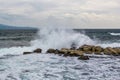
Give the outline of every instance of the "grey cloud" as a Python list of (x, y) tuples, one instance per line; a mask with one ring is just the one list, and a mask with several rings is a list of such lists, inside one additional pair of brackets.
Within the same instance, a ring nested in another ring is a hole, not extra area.
[(120, 14), (119, 8), (120, 10), (120, 6), (118, 5), (120, 2), (119, 0), (112, 0), (108, 1), (104, 0), (60, 0), (62, 1), (54, 0), (19, 0), (21, 1), (15, 0), (9, 0), (11, 1), (5, 0), (0, 0), (0, 20), (1, 24), (3, 22), (7, 24), (18, 25), (29, 26), (48, 27), (69, 27), (76, 28), (96, 28), (102, 26), (103, 28), (106, 27), (108, 28), (113, 27), (119, 28), (120, 24), (119, 23), (120, 19), (119, 12)]

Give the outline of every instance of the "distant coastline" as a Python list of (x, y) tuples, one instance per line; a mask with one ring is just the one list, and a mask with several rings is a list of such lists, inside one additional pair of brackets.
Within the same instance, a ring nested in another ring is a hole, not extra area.
[(29, 27), (22, 27), (12, 26), (8, 25), (0, 24), (0, 30), (39, 30), (37, 28)]

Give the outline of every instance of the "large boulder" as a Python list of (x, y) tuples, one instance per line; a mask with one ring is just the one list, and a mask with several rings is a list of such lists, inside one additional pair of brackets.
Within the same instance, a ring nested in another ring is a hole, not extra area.
[(32, 54), (32, 52), (23, 52), (23, 55)]
[(99, 46), (95, 46), (92, 48), (92, 52), (94, 52), (96, 54), (101, 54), (103, 52), (103, 48)]
[(81, 50), (85, 52), (86, 53), (91, 54), (92, 52), (92, 50), (93, 46), (91, 45), (84, 45), (78, 48), (80, 49), (77, 50)]
[(52, 49), (48, 49), (46, 53), (55, 53), (56, 51), (57, 50), (50, 48)]
[(120, 47), (116, 47), (114, 48), (113, 48), (120, 56)]
[(81, 60), (89, 60), (89, 57), (87, 56), (81, 55), (83, 56), (79, 56), (78, 59)]
[(73, 50), (68, 50), (63, 54), (65, 55), (73, 57), (71, 56), (75, 57), (73, 56), (79, 56), (83, 55), (83, 51)]
[(41, 53), (42, 51), (43, 50), (39, 48), (33, 51), (35, 53)]
[(118, 53), (114, 48), (108, 47), (104, 49), (103, 53), (107, 55), (118, 55)]
[(75, 50), (73, 53), (75, 53), (73, 54), (77, 56), (81, 56), (85, 53), (82, 51)]

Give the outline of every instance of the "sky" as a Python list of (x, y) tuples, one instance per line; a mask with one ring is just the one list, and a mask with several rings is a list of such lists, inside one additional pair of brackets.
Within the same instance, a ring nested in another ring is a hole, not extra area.
[(95, 28), (120, 28), (120, 0), (0, 0), (0, 24), (5, 24), (19, 26), (23, 26), (42, 27), (53, 27), (62, 28), (60, 27), (67, 28), (90, 28), (88, 29)]

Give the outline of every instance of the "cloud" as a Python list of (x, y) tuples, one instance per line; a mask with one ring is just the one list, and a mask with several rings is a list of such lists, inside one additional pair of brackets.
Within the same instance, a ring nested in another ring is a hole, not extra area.
[(120, 11), (119, 12), (120, 6), (120, 1), (118, 0), (60, 0), (62, 1), (54, 0), (15, 0), (0, 0), (0, 22), (5, 24), (16, 25), (20, 26), (20, 25), (24, 26), (28, 26), (47, 27), (58, 27), (77, 28), (119, 28), (120, 26), (119, 22), (120, 20), (120, 15), (119, 17)]

